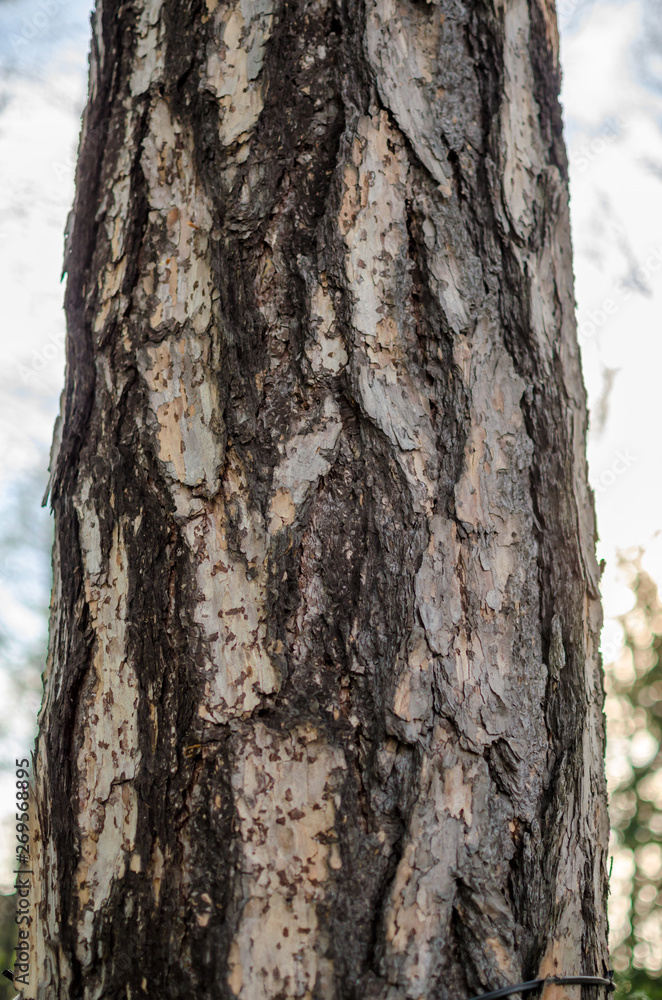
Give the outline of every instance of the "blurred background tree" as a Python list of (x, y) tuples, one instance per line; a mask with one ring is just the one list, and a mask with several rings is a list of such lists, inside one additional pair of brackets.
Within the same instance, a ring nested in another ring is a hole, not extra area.
[(607, 770), (610, 789), (610, 807), (613, 843), (612, 901), (610, 911), (612, 960), (619, 977), (619, 986), (624, 993), (641, 992), (655, 1000), (662, 1000), (662, 751), (660, 747), (662, 735), (662, 605), (656, 584), (642, 568), (639, 555), (633, 559), (622, 558), (621, 569), (635, 596), (633, 608), (621, 617), (625, 643), (606, 671), (608, 735)]

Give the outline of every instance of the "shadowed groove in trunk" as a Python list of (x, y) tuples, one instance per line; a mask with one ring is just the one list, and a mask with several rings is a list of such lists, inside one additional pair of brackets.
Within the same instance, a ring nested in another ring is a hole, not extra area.
[[(100, 1), (94, 14), (90, 80), (67, 253), (68, 364), (59, 450), (54, 448), (51, 495), (56, 521), (51, 639), (38, 744), (34, 845), (41, 877), (34, 904), (31, 997), (52, 1000), (150, 996), (234, 1000), (444, 1000), (552, 974), (601, 974), (606, 956), (606, 820), (595, 528), (584, 455), (585, 401), (575, 334), (566, 168), (558, 102), (558, 42), (552, 0), (254, 0), (138, 0), (121, 4)], [(545, 1000), (577, 997), (579, 988), (554, 985)]]

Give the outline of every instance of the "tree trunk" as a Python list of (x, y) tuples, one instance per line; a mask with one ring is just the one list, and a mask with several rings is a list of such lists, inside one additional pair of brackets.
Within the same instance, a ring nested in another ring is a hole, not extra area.
[[(67, 256), (68, 363), (62, 431), (50, 489), (57, 527), (51, 636), (36, 767), (38, 889), (35, 893), (30, 997), (66, 999), (385, 1000), (456, 998), (547, 974), (603, 974), (606, 957), (606, 817), (595, 526), (584, 455), (585, 398), (575, 333), (566, 165), (558, 100), (558, 40), (552, 0), (136, 0), (122, 4), (101, 0), (94, 15), (90, 83)], [(545, 1000), (579, 995), (556, 985)]]

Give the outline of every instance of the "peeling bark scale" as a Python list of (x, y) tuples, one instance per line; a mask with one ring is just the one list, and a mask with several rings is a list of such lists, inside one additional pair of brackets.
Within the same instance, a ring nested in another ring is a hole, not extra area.
[[(59, 448), (53, 456), (51, 494), (56, 520), (51, 636), (37, 751), (34, 845), (39, 874), (33, 909), (31, 998), (42, 1000), (190, 1000), (450, 1000), (545, 974), (602, 974), (606, 960), (606, 816), (595, 528), (585, 462), (585, 400), (575, 330), (566, 164), (558, 102), (558, 38), (551, 0), (100, 0), (93, 18), (90, 84), (67, 255), (68, 362)], [(580, 994), (555, 986), (544, 1000)]]

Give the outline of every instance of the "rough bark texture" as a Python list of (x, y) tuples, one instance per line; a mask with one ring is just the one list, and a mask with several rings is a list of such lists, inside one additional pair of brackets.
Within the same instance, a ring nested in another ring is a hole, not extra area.
[(558, 41), (552, 0), (100, 0), (94, 16), (90, 84), (67, 257), (68, 369), (60, 443), (50, 488), (57, 529), (51, 643), (38, 745), (36, 847), (41, 877), (35, 907), (32, 997), (56, 1000), (138, 997), (208, 1000), (444, 1000), (549, 973), (602, 974), (606, 955), (603, 733), (594, 519), (584, 457), (585, 401), (575, 332), (566, 168), (558, 102)]

